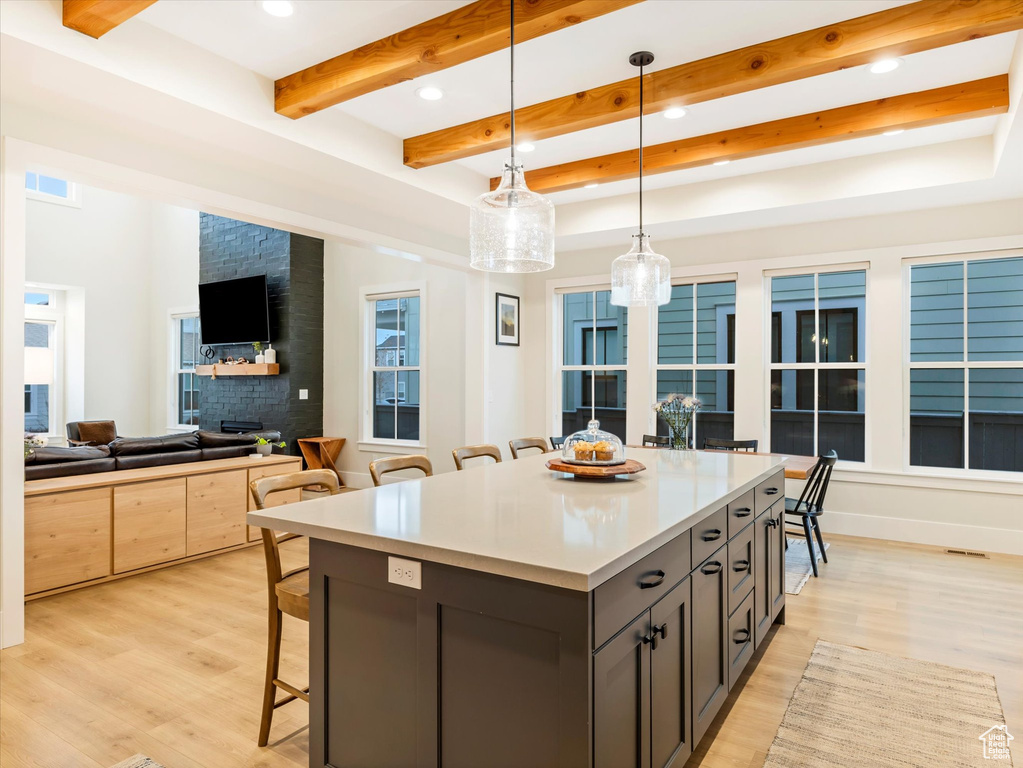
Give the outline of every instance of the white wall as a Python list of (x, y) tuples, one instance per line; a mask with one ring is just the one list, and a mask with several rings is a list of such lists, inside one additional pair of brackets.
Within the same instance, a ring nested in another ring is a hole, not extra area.
[[(956, 478), (945, 470), (906, 471), (903, 447), (903, 259), (985, 249), (997, 240), (1001, 247), (1023, 248), (1023, 199), (741, 232), (654, 243), (654, 248), (672, 261), (674, 277), (734, 274), (737, 284), (736, 436), (766, 440), (769, 415), (767, 397), (764, 271), (868, 261), (867, 464), (836, 471), (829, 494), (828, 531), (1023, 554), (1023, 518), (1017, 513), (1023, 502), (1023, 478), (991, 479)], [(556, 428), (550, 386), (553, 366), (544, 343), (550, 335), (552, 288), (574, 281), (609, 283), (610, 264), (629, 244), (618, 247), (559, 254), (556, 270), (528, 279), (524, 329), (545, 328), (543, 339), (532, 339), (524, 362), (530, 370), (545, 371), (547, 375), (527, 377), (530, 424), (540, 421), (550, 429)], [(640, 312), (630, 316), (629, 440), (647, 430), (654, 376), (648, 355), (638, 353), (636, 344), (647, 327)], [(797, 495), (802, 483), (789, 481), (789, 495)]]
[(168, 360), (168, 317), (171, 308), (197, 305), (198, 259), (198, 213), (98, 188), (83, 188), (80, 208), (36, 200), (27, 200), (26, 229), (26, 281), (71, 289), (70, 311), (80, 301), (81, 312), (68, 312), (66, 353), (72, 369), (76, 354), (84, 357), (84, 392), (67, 389), (66, 419), (115, 419), (120, 434), (130, 436), (161, 434), (167, 432)]

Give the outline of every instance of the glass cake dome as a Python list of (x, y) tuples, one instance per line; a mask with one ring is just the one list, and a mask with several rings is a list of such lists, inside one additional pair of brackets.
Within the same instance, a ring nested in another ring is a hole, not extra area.
[(620, 439), (611, 433), (599, 429), (599, 421), (591, 420), (588, 424), (586, 430), (576, 432), (566, 437), (562, 449), (564, 462), (579, 464), (611, 465), (624, 463), (625, 459), (624, 447)]

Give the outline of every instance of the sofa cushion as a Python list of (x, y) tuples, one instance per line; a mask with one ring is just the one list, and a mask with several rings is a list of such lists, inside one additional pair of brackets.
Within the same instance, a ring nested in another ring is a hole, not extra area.
[(118, 438), (110, 444), (110, 452), (114, 457), (129, 456), (138, 456), (152, 454), (160, 454), (183, 451), (193, 451), (199, 448), (199, 440), (194, 432), (153, 437), (125, 438)]
[(115, 421), (84, 421), (78, 423), (79, 440), (92, 445), (105, 445), (117, 439)]
[(156, 453), (132, 455), (120, 455), (116, 457), (116, 468), (119, 470), (197, 462), (202, 460), (202, 451), (198, 449), (160, 453)]
[(116, 469), (115, 459), (108, 457), (102, 458), (46, 464), (28, 464), (25, 468), (25, 477), (26, 481), (87, 474), (112, 471)]
[(271, 442), (280, 442), (280, 431), (271, 430), (245, 433), (228, 433), (200, 430), (196, 433), (201, 448), (217, 448), (227, 446), (246, 446), (254, 444), (257, 438), (261, 437)]
[(98, 446), (58, 447), (47, 446), (36, 448), (25, 460), (26, 465), (45, 465), (50, 464), (84, 462), (100, 459), (104, 459), (110, 456), (110, 449), (105, 445)]

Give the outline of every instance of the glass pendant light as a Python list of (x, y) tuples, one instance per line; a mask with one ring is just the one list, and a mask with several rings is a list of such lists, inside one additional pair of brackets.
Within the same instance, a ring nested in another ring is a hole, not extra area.
[(654, 252), (649, 244), (649, 236), (643, 230), (642, 183), (643, 173), (643, 68), (655, 60), (652, 53), (644, 51), (631, 54), (629, 62), (640, 69), (640, 98), (639, 187), (639, 231), (633, 238), (633, 244), (629, 252), (615, 259), (612, 265), (611, 304), (619, 306), (631, 307), (642, 306), (657, 306), (667, 304), (671, 299), (670, 264), (667, 258)]
[(528, 189), (524, 177), (522, 165), (516, 161), (514, 86), (515, 0), (511, 1), (510, 45), (511, 63), (511, 118), (510, 123), (511, 159), (505, 166), (499, 187), (476, 198), (470, 209), (470, 265), (482, 271), (524, 273), (548, 270), (554, 266), (554, 206), (547, 198)]

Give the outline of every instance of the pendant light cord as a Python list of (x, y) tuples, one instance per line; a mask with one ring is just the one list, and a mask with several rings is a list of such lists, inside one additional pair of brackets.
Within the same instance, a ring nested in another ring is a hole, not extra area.
[(513, 171), (515, 167), (515, 97), (514, 79), (515, 65), (515, 4), (516, 0), (510, 0), (510, 113), (511, 162)]
[(639, 232), (642, 239), (643, 233), (643, 138), (644, 94), (643, 66), (641, 63), (640, 67), (639, 120)]

